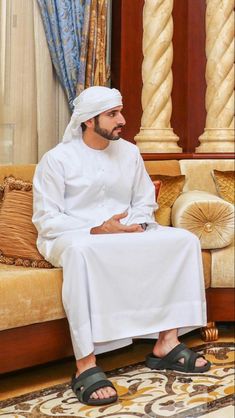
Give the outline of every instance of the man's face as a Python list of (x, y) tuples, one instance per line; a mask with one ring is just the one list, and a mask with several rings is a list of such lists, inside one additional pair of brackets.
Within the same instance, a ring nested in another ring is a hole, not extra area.
[(120, 137), (121, 132), (122, 128), (125, 124), (125, 120), (121, 112), (122, 110), (122, 106), (118, 106), (118, 107), (113, 108), (100, 114), (98, 117), (94, 118), (95, 123), (94, 127), (94, 131), (105, 139), (115, 141), (113, 140), (118, 140)]

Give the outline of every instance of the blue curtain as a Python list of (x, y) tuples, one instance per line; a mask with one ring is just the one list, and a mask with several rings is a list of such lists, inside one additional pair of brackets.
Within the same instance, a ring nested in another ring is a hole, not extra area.
[(45, 31), (51, 57), (54, 66), (59, 79), (66, 92), (69, 104), (72, 111), (72, 102), (76, 95), (76, 89), (77, 83), (85, 84), (85, 67), (83, 62), (80, 62), (81, 49), (87, 48), (87, 40), (89, 27), (90, 9), (91, 0), (37, 0), (39, 5)]

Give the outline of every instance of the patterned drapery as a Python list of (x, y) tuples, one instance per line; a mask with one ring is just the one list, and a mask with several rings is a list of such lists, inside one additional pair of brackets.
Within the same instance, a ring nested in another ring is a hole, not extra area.
[[(106, 61), (107, 37), (107, 0), (91, 0), (90, 18), (89, 27), (88, 43), (87, 52), (82, 50), (81, 57), (81, 62), (83, 59), (86, 63), (85, 82), (85, 88), (94, 85), (106, 85), (110, 76), (108, 67)], [(79, 78), (79, 82), (77, 88), (77, 93), (83, 90), (84, 86), (83, 85), (84, 80)]]
[(37, 0), (39, 4), (44, 27), (52, 61), (59, 79), (66, 92), (70, 108), (72, 109), (72, 102), (76, 95), (86, 87), (93, 85), (107, 85), (108, 74), (106, 62), (106, 29), (107, 7), (107, 0)]

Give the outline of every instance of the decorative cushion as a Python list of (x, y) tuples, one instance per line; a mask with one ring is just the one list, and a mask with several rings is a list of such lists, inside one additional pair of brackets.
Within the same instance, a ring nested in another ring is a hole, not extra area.
[(222, 171), (213, 169), (212, 174), (216, 187), (219, 196), (229, 202), (233, 204), (235, 203), (235, 180), (234, 171)]
[[(185, 180), (185, 176), (183, 175), (174, 176), (160, 175), (156, 174), (150, 176), (155, 186), (156, 193), (156, 197), (159, 207), (155, 213), (155, 218), (158, 223), (165, 226), (171, 226), (171, 209), (175, 201), (180, 194), (182, 192)], [(159, 188), (159, 181), (161, 182), (160, 187), (160, 191)]]
[(219, 197), (204, 191), (189, 191), (182, 194), (173, 205), (172, 212), (172, 222), (173, 226), (186, 229), (197, 235), (200, 240), (202, 249), (216, 249), (226, 247), (232, 242), (234, 230), (234, 206)]
[(4, 184), (4, 195), (0, 212), (0, 263), (11, 265), (15, 265), (28, 267), (49, 268), (53, 267), (50, 263), (46, 261), (38, 251), (36, 246), (37, 232), (32, 222), (32, 184), (19, 179), (15, 179), (13, 176), (5, 177)]

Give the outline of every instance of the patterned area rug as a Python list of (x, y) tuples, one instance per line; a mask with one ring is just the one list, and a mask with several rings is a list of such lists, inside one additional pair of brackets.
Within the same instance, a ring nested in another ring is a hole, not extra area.
[(36, 418), (50, 417), (109, 418), (161, 418), (172, 417), (185, 418), (213, 416), (229, 418), (234, 411), (233, 407), (234, 379), (234, 346), (230, 343), (211, 343), (195, 347), (194, 350), (206, 356), (212, 363), (212, 369), (206, 373), (189, 375), (183, 373), (168, 371), (152, 371), (144, 366), (144, 362), (107, 373), (116, 386), (119, 396), (119, 401), (114, 405), (99, 407), (89, 407), (79, 403), (67, 383), (1, 402), (0, 417), (25, 418), (31, 417)]

